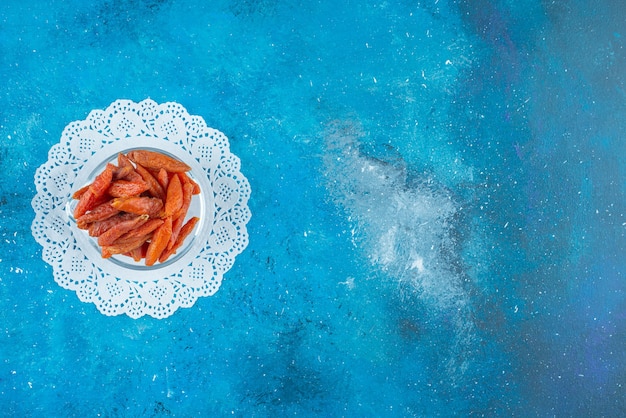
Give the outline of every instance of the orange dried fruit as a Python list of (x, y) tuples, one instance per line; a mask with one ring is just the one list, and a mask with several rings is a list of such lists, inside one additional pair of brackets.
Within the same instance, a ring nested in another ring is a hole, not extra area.
[(167, 188), (169, 184), (169, 177), (168, 173), (165, 169), (161, 168), (162, 169), (159, 169), (156, 177), (158, 181), (162, 187), (164, 191), (168, 189)]
[(199, 219), (198, 217), (192, 217), (185, 223), (181, 229), (179, 234), (175, 241), (174, 245), (168, 248), (163, 252), (159, 258), (159, 261), (162, 262), (166, 261), (171, 255), (176, 253), (176, 251), (183, 243), (186, 238), (193, 230)]
[(129, 158), (136, 163), (141, 165), (146, 168), (151, 169), (159, 170), (162, 168), (169, 172), (185, 172), (191, 169), (188, 165), (180, 161), (161, 153), (145, 150), (134, 150), (128, 153)]
[(107, 219), (90, 223), (88, 231), (90, 236), (95, 237), (99, 236), (118, 223), (122, 221), (129, 220), (134, 218), (138, 215), (126, 213), (119, 213), (119, 214)]
[(193, 184), (187, 183), (183, 185), (183, 194), (181, 207), (179, 208), (178, 212), (173, 215), (177, 218), (180, 217), (185, 217), (190, 207), (193, 196), (193, 192), (194, 188)]
[(149, 218), (149, 216), (144, 214), (144, 215), (137, 216), (131, 219), (119, 222), (100, 235), (98, 237), (98, 245), (103, 246), (111, 245), (116, 240), (126, 233), (135, 228), (141, 225), (146, 222)]
[(182, 186), (180, 180), (178, 176), (174, 175), (170, 180), (168, 185), (165, 203), (165, 207), (164, 211), (166, 216), (171, 216), (178, 212), (183, 203), (183, 191)]
[(143, 247), (146, 242), (144, 242), (139, 246), (123, 254), (132, 257), (135, 262), (139, 262), (143, 259), (142, 252)]
[(152, 217), (160, 217), (163, 207), (163, 202), (161, 199), (157, 198), (141, 196), (131, 196), (133, 197), (116, 198), (111, 201), (111, 205), (121, 211), (139, 215), (146, 214)]
[(183, 187), (183, 202), (181, 207), (178, 211), (174, 216), (172, 236), (168, 245), (168, 249), (173, 246), (184, 223), (191, 202), (193, 189), (193, 185), (189, 183), (185, 183)]
[(77, 225), (80, 229), (89, 229), (89, 224), (98, 221), (102, 221), (118, 214), (119, 210), (115, 208), (107, 201), (97, 206), (87, 213), (83, 215), (76, 219)]
[(154, 218), (147, 221), (147, 222), (129, 231), (123, 236), (119, 239), (128, 239), (141, 236), (147, 235), (155, 231), (158, 227), (162, 225), (164, 221), (162, 219)]
[(142, 235), (144, 236), (133, 237), (129, 239), (122, 240), (118, 239), (110, 245), (102, 246), (101, 250), (101, 254), (103, 258), (108, 258), (114, 255), (127, 253), (141, 248), (144, 243), (149, 239), (150, 239), (151, 235)]
[(152, 266), (158, 261), (161, 254), (165, 249), (171, 236), (172, 230), (172, 217), (167, 217), (164, 222), (154, 233), (148, 247), (145, 262), (145, 266)]
[(89, 191), (90, 189), (96, 198), (99, 198), (105, 194), (112, 180), (114, 171), (116, 167), (108, 162), (103, 172), (97, 176), (89, 187)]
[(183, 184), (188, 183), (192, 184), (193, 186), (193, 194), (196, 195), (200, 193), (200, 187), (197, 182), (196, 182), (187, 175), (187, 173), (182, 172), (184, 173), (178, 173), (179, 177), (180, 177)]
[(88, 190), (90, 185), (86, 185), (76, 191), (72, 194), (72, 198), (76, 200), (79, 200), (84, 193)]
[(159, 182), (149, 171), (139, 164), (136, 164), (136, 170), (142, 178), (144, 182), (148, 185), (148, 189), (150, 193), (153, 197), (157, 197), (162, 199), (165, 198), (165, 193), (164, 189)]
[(84, 215), (89, 210), (93, 207), (94, 202), (96, 199), (92, 191), (88, 187), (87, 190), (82, 193), (76, 206), (73, 214), (76, 219)]
[(134, 181), (122, 180), (114, 180), (111, 184), (108, 190), (108, 194), (113, 197), (129, 197), (136, 196), (148, 190), (149, 188), (148, 184), (142, 180), (138, 182)]
[(84, 187), (78, 190), (75, 194), (80, 192), (80, 196), (79, 201), (74, 210), (74, 218), (76, 219), (83, 215), (88, 211), (92, 209), (99, 204), (102, 203), (101, 198), (105, 195), (113, 176), (113, 172), (116, 167), (111, 164), (107, 164), (105, 170), (97, 176), (87, 189), (83, 191)]
[(134, 167), (131, 161), (123, 153), (118, 153), (118, 165), (114, 173), (113, 179), (121, 179), (126, 178), (133, 170), (134, 172)]

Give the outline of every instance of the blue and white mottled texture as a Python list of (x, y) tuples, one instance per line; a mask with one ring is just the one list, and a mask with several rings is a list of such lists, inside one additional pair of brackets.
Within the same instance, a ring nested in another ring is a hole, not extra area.
[[(0, 405), (12, 416), (270, 416), (307, 415), (330, 416), (619, 416), (625, 411), (625, 201), (625, 12), (621, 2), (510, 0), (383, 2), (244, 0), (74, 0), (30, 1), (6, 0), (0, 3), (0, 167), (6, 178), (0, 184), (0, 354)], [(228, 136), (255, 193), (251, 199), (250, 244), (239, 257), (216, 295), (163, 320), (106, 317), (56, 285), (30, 233), (34, 173), (67, 124), (122, 97), (137, 101), (150, 97), (158, 102), (177, 101)]]

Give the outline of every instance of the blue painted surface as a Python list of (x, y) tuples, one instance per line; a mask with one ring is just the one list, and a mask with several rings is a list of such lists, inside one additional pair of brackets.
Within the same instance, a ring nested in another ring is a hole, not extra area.
[[(626, 14), (620, 2), (461, 1), (407, 2), (361, 2), (252, 0), (203, 2), (190, 0), (4, 1), (0, 6), (0, 164), (5, 180), (0, 183), (0, 406), (5, 416), (374, 416), (623, 416), (626, 412), (625, 192), (626, 120), (624, 25)], [(138, 101), (149, 97), (159, 102), (176, 101), (228, 135), (252, 188), (249, 246), (237, 259), (218, 293), (166, 319), (107, 317), (56, 284), (30, 232), (35, 172), (67, 124), (122, 97)]]

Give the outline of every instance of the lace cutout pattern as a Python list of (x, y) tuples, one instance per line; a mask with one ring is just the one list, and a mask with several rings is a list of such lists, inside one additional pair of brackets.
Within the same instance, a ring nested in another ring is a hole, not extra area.
[[(54, 279), (61, 287), (74, 291), (82, 302), (93, 303), (105, 315), (125, 314), (133, 318), (149, 315), (156, 318), (168, 317), (181, 307), (192, 307), (199, 297), (214, 295), (220, 287), (224, 274), (232, 267), (235, 258), (248, 244), (247, 224), (251, 216), (247, 203), (251, 193), (249, 182), (240, 171), (240, 159), (230, 152), (228, 139), (223, 133), (207, 126), (202, 117), (191, 115), (178, 103), (159, 104), (149, 99), (137, 103), (129, 100), (117, 100), (105, 110), (93, 110), (85, 120), (70, 123), (64, 130), (60, 142), (50, 149), (47, 162), (37, 169), (35, 177), (36, 194), (32, 201), (35, 216), (31, 227), (33, 236), (42, 247), (42, 259), (52, 266)], [(201, 187), (201, 192), (190, 209), (190, 214), (201, 218), (194, 233), (173, 258), (162, 264), (146, 267), (122, 255), (103, 260), (94, 240), (76, 226), (72, 216), (74, 202), (71, 196), (74, 191), (91, 181), (107, 162), (116, 160), (117, 153), (139, 148), (153, 149), (170, 154), (192, 166), (190, 174)]]

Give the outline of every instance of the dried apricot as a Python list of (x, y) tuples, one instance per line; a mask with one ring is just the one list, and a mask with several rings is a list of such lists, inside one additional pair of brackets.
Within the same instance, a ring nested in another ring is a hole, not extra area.
[(181, 217), (185, 217), (191, 204), (193, 196), (193, 192), (194, 188), (193, 184), (187, 183), (183, 185), (183, 194), (181, 207), (179, 208), (178, 212), (174, 214), (175, 218)]
[(142, 180), (139, 182), (124, 180), (114, 180), (111, 184), (108, 190), (108, 194), (113, 197), (130, 197), (138, 195), (148, 190), (149, 188), (148, 184)]
[(183, 203), (181, 207), (175, 215), (174, 213), (173, 229), (172, 236), (168, 245), (168, 249), (173, 246), (184, 223), (191, 202), (193, 185), (188, 183), (183, 186)]
[(106, 202), (99, 205), (92, 210), (76, 219), (77, 225), (80, 229), (88, 229), (90, 223), (107, 219), (118, 214), (119, 210), (111, 206), (110, 202)]
[(161, 254), (165, 249), (171, 236), (172, 230), (172, 217), (167, 217), (164, 222), (154, 233), (148, 247), (145, 262), (145, 266), (151, 266), (158, 261)]
[(183, 191), (182, 186), (180, 180), (178, 176), (174, 175), (170, 180), (167, 190), (166, 198), (165, 203), (165, 215), (168, 216), (175, 215), (181, 207), (183, 203)]
[(193, 186), (193, 194), (196, 195), (200, 193), (200, 187), (197, 182), (196, 182), (187, 175), (187, 173), (182, 172), (184, 173), (178, 173), (179, 177), (180, 177), (183, 184), (188, 183), (192, 184)]
[(118, 165), (114, 173), (113, 179), (121, 179), (126, 178), (133, 170), (134, 172), (134, 167), (130, 159), (120, 152), (118, 155)]
[(133, 258), (134, 262), (139, 262), (141, 261), (143, 257), (142, 252), (143, 248), (146, 243), (147, 242), (143, 242), (142, 245), (138, 246), (138, 247), (124, 253), (123, 254)]
[(83, 191), (84, 188), (79, 189), (76, 193), (80, 193), (79, 201), (74, 210), (74, 218), (76, 219), (83, 215), (88, 211), (92, 209), (99, 204), (102, 203), (101, 198), (105, 195), (113, 176), (113, 172), (116, 167), (111, 164), (107, 164), (105, 170), (97, 176), (87, 189)]
[(84, 193), (89, 189), (89, 185), (86, 185), (76, 191), (72, 194), (72, 198), (76, 200), (79, 200)]
[(122, 211), (139, 215), (146, 214), (152, 217), (160, 217), (163, 207), (163, 201), (158, 198), (138, 196), (133, 196), (131, 197), (116, 198), (111, 201), (112, 206)]
[(159, 182), (149, 171), (139, 164), (136, 164), (136, 170), (142, 178), (144, 182), (148, 185), (148, 189), (153, 197), (157, 197), (162, 199), (165, 197), (165, 193), (164, 189)]
[(94, 202), (96, 199), (92, 191), (89, 188), (81, 194), (77, 205), (74, 210), (74, 218), (78, 218), (84, 215), (89, 210), (93, 207)]
[(98, 237), (98, 245), (102, 246), (111, 245), (117, 239), (132, 229), (142, 225), (144, 223), (149, 219), (149, 216), (144, 214), (133, 218), (128, 220), (122, 221), (114, 225), (109, 229)]
[(162, 262), (166, 261), (172, 254), (176, 253), (176, 251), (183, 243), (186, 238), (192, 231), (199, 220), (199, 217), (192, 217), (185, 224), (181, 229), (175, 242), (172, 246), (168, 248), (163, 252), (159, 258), (159, 261)]
[(130, 252), (137, 249), (140, 249), (144, 243), (150, 239), (151, 234), (141, 236), (124, 239), (119, 239), (114, 242), (110, 245), (102, 246), (101, 250), (101, 254), (103, 258), (107, 258), (113, 255), (118, 254), (122, 254)]
[(165, 222), (161, 219), (149, 219), (147, 222), (140, 226), (127, 232), (124, 236), (120, 237), (120, 239), (127, 239), (147, 235), (151, 233)]
[(146, 168), (158, 170), (162, 168), (169, 172), (185, 172), (191, 169), (187, 164), (161, 153), (145, 150), (134, 150), (128, 153), (129, 158), (136, 163), (141, 165)]
[(170, 177), (167, 173), (164, 168), (161, 168), (158, 172), (156, 177), (163, 190), (167, 190), (167, 187), (170, 183)]
[(89, 187), (89, 190), (93, 193), (96, 198), (103, 196), (106, 192), (111, 182), (113, 177), (113, 173), (116, 167), (108, 162), (104, 171), (96, 177), (92, 183)]
[(125, 213), (119, 213), (119, 214), (107, 219), (90, 223), (88, 231), (89, 235), (93, 237), (97, 237), (118, 223), (122, 221), (129, 220), (137, 216), (135, 214)]

